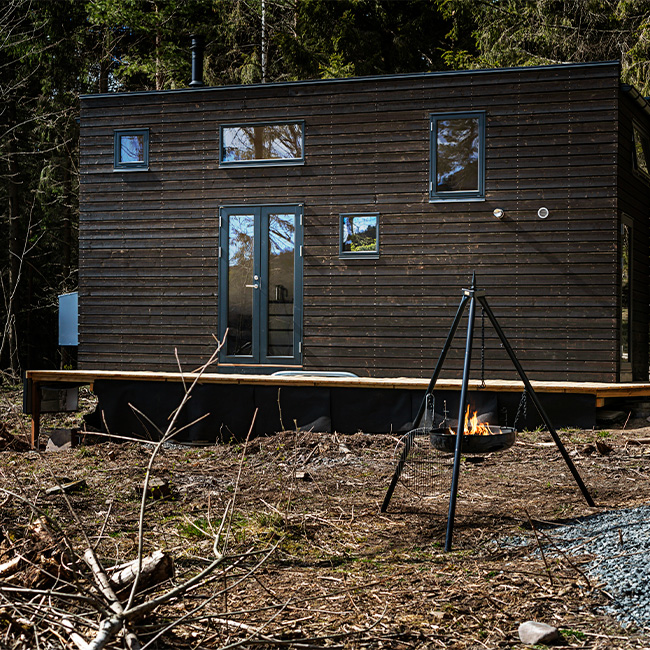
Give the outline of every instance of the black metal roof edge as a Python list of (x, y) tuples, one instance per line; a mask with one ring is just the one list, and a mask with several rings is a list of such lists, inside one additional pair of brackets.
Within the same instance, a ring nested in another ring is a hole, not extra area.
[(650, 116), (650, 107), (649, 98), (644, 97), (635, 87), (629, 84), (621, 84), (622, 91), (628, 93), (633, 101), (637, 103), (646, 114)]
[(109, 97), (188, 93), (195, 94), (208, 91), (249, 88), (262, 88), (307, 85), (320, 85), (330, 83), (340, 84), (345, 83), (375, 81), (386, 79), (413, 79), (451, 75), (480, 75), (497, 73), (575, 68), (620, 65), (619, 61), (613, 60), (611, 61), (568, 63), (546, 65), (456, 70), (449, 70), (413, 73), (407, 73), (324, 79), (312, 79), (278, 82), (217, 86), (203, 86), (161, 90), (131, 91), (100, 93), (81, 94), (80, 99), (103, 98)]

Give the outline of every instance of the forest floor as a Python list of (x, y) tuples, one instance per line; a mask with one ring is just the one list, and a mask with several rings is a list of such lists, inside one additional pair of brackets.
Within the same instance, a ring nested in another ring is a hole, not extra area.
[[(464, 457), (461, 467), (452, 552), (444, 552), (451, 467), (449, 457), (423, 448), (420, 465), (408, 465), (386, 513), (379, 512), (396, 462), (397, 438), (391, 435), (341, 434), (289, 431), (239, 444), (162, 448), (153, 465), (152, 476), (167, 480), (173, 490), (170, 498), (147, 501), (143, 531), (144, 554), (160, 549), (173, 556), (176, 572), (171, 584), (179, 584), (214, 560), (215, 535), (231, 502), (219, 546), (231, 560), (218, 567), (211, 580), (159, 607), (155, 615), (133, 624), (143, 644), (163, 624), (186, 617), (148, 648), (388, 648), (396, 650), (446, 648), (521, 648), (517, 626), (530, 619), (558, 626), (562, 635), (555, 648), (650, 648), (649, 630), (624, 628), (602, 610), (610, 596), (579, 567), (589, 558), (539, 557), (535, 533), (543, 541), (545, 528), (578, 517), (650, 503), (650, 445), (634, 441), (650, 438), (649, 422), (631, 419), (623, 429), (560, 431), (562, 439), (597, 505), (589, 508), (547, 431), (522, 432), (510, 450), (479, 457)], [(139, 537), (139, 487), (144, 479), (152, 448), (145, 443), (107, 441), (88, 434), (73, 450), (52, 453), (8, 450), (0, 452), (0, 487), (13, 493), (0, 495), (1, 564), (11, 558), (38, 510), (58, 525), (73, 546), (84, 550), (80, 526), (106, 567), (135, 559)], [(0, 648), (75, 648), (65, 630), (51, 622), (45, 626), (27, 612), (17, 624), (19, 600), (3, 588), (21, 581), (0, 582)], [(4, 390), (0, 403), (4, 435), (26, 436), (27, 419), (16, 411), (20, 390)], [(43, 417), (43, 428), (81, 426), (80, 414)], [(83, 489), (66, 495), (45, 492), (55, 484), (84, 479)], [(86, 614), (77, 618), (77, 630), (91, 639), (93, 618)], [(526, 537), (528, 547), (508, 544), (511, 537)], [(612, 448), (605, 456), (595, 448), (598, 441)], [(84, 607), (71, 600), (70, 611)], [(86, 394), (84, 407), (93, 407)]]

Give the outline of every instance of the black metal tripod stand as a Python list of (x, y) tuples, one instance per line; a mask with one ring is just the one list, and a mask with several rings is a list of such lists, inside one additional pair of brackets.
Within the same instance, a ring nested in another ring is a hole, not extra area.
[[(414, 422), (414, 429), (419, 426), (425, 413), (428, 396), (432, 394), (466, 307), (469, 302), (469, 311), (462, 383), (461, 388), (457, 431), (449, 506), (445, 550), (451, 551), (462, 445), (464, 416), (468, 400), (467, 396), (470, 371), (476, 304), (477, 300), (484, 310), (525, 386), (525, 390), (535, 405), (539, 414), (558, 448), (589, 506), (595, 505), (577, 470), (551, 422), (506, 337), (487, 302), (483, 291), (476, 288), (475, 274), (473, 274), (471, 288), (462, 290), (462, 298), (423, 400)], [(404, 447), (381, 508), (382, 513), (386, 511), (394, 490), (399, 479), (413, 442), (413, 430), (407, 436)]]

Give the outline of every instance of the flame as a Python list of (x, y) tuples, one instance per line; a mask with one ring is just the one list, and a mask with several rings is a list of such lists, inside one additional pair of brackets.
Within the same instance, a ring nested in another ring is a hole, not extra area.
[[(475, 411), (470, 419), (469, 414), (470, 408), (468, 404), (466, 415), (465, 413), (464, 431), (464, 435), (492, 435), (492, 431), (491, 431), (488, 423), (480, 423), (478, 420), (477, 411)], [(455, 435), (456, 432), (452, 429), (450, 429), (451, 434)]]

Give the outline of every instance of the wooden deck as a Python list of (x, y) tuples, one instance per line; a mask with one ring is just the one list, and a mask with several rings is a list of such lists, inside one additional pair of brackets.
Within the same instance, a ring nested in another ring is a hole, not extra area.
[[(282, 375), (253, 375), (210, 373), (205, 373), (200, 376), (199, 383), (210, 384), (227, 384), (350, 387), (425, 390), (429, 383), (429, 378), (398, 378), (330, 377), (316, 374)], [(62, 370), (27, 370), (26, 378), (39, 385), (73, 384), (84, 385), (91, 385), (97, 380), (146, 381), (173, 382), (185, 381), (190, 383), (199, 375), (194, 373), (153, 372), (141, 371)], [(650, 383), (619, 383), (536, 381), (530, 380), (535, 392), (544, 393), (587, 394), (596, 396), (598, 406), (603, 406), (605, 398), (638, 397), (650, 396)], [(484, 387), (479, 380), (470, 380), (469, 389), (473, 391), (506, 392), (521, 392), (524, 384), (518, 380), (486, 380)], [(460, 390), (461, 383), (460, 379), (439, 379), (435, 387), (440, 390)]]
[[(31, 441), (33, 448), (37, 443), (40, 430), (41, 398), (40, 388), (44, 386), (52, 387), (70, 385), (91, 385), (98, 380), (168, 382), (184, 382), (191, 384), (198, 376), (200, 384), (224, 384), (290, 386), (310, 386), (338, 388), (369, 388), (425, 391), (429, 384), (429, 378), (399, 378), (330, 377), (316, 374), (282, 375), (252, 375), (209, 373), (205, 374), (135, 371), (75, 370), (28, 370), (25, 378), (32, 383), (31, 409), (32, 415)], [(534, 390), (539, 393), (553, 393), (591, 395), (595, 397), (597, 407), (603, 406), (607, 398), (643, 397), (650, 396), (650, 383), (619, 383), (531, 381)], [(505, 392), (521, 392), (524, 386), (521, 381), (509, 380), (486, 380), (484, 387), (479, 380), (471, 380), (469, 386), (470, 391)], [(461, 379), (439, 379), (436, 384), (437, 390), (461, 390)]]

